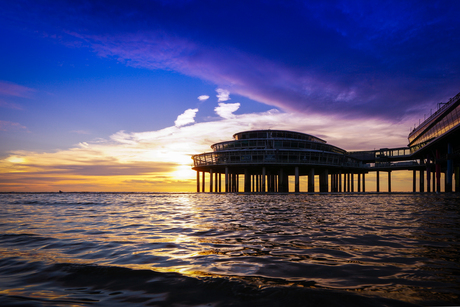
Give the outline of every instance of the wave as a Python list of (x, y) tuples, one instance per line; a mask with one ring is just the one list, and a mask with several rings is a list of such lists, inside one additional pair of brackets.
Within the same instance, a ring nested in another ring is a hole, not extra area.
[(1, 291), (0, 306), (54, 306), (58, 305), (91, 306), (232, 306), (386, 306), (416, 306), (409, 303), (380, 297), (364, 296), (349, 292), (309, 288), (308, 283), (286, 286), (262, 287), (254, 282), (237, 278), (213, 277), (204, 277), (198, 278), (186, 276), (174, 272), (168, 273), (157, 272), (150, 270), (138, 270), (120, 267), (61, 263), (46, 265), (40, 262), (29, 262), (13, 257), (0, 259), (0, 275), (5, 283), (5, 276), (9, 276), (9, 289)]

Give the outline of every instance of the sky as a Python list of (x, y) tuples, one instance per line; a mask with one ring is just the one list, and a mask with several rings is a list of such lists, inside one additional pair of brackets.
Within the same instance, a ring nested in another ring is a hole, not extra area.
[(17, 191), (105, 191), (186, 192), (195, 190), (195, 172), (191, 170), (191, 155), (208, 151), (213, 143), (231, 140), (234, 133), (254, 129), (286, 129), (312, 134), (346, 150), (365, 150), (406, 146), (408, 132), (435, 109), (439, 102), (445, 102), (460, 91), (460, 25), (458, 21), (460, 3), (456, 1), (238, 1), (171, 0), (155, 1), (54, 1), (0, 0), (0, 192)]

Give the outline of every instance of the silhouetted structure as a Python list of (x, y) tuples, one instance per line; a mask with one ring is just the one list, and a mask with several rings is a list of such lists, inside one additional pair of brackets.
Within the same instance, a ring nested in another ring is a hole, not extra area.
[[(288, 175), (295, 175), (295, 191), (299, 193), (299, 176), (308, 176), (308, 192), (314, 192), (314, 176), (319, 174), (319, 185), (321, 193), (329, 191), (328, 180), (331, 176), (331, 190), (339, 192), (342, 186), (341, 182), (342, 174), (349, 177), (353, 174), (364, 177), (368, 167), (358, 159), (348, 155), (346, 151), (335, 146), (327, 144), (324, 140), (311, 135), (297, 132), (276, 130), (255, 130), (236, 133), (233, 141), (217, 143), (212, 145), (213, 152), (205, 153), (193, 156), (194, 168), (197, 172), (197, 191), (205, 191), (205, 173), (209, 173), (210, 180), (209, 191), (222, 192), (239, 192), (239, 176), (244, 175), (244, 192), (288, 192)], [(221, 177), (225, 174), (224, 189), (222, 191)], [(202, 175), (200, 188), (200, 171)], [(357, 188), (361, 191), (361, 185)], [(366, 187), (362, 186), (363, 192)]]
[[(300, 192), (299, 182), (301, 176), (308, 176), (308, 192), (315, 192), (315, 176), (319, 177), (319, 192), (365, 192), (365, 173), (376, 172), (376, 191), (380, 193), (380, 172), (388, 172), (388, 192), (391, 192), (391, 171), (396, 170), (413, 170), (413, 192), (416, 192), (417, 182), (417, 170), (419, 174), (419, 192), (425, 192), (425, 171), (426, 173), (426, 191), (441, 192), (441, 173), (445, 174), (445, 192), (453, 191), (453, 174), (455, 174), (455, 191), (460, 193), (460, 93), (447, 102), (409, 134), (409, 147), (379, 149), (379, 150), (350, 152), (332, 145), (317, 137), (303, 133), (279, 130), (259, 130), (239, 132), (234, 135), (234, 140), (211, 145), (213, 151), (192, 156), (194, 163), (193, 169), (197, 171), (197, 192), (204, 192), (206, 187), (205, 174), (209, 173), (209, 192), (239, 192), (240, 176), (244, 176), (244, 192), (289, 192), (288, 176), (294, 176), (294, 192)], [(355, 178), (357, 182), (355, 190)]]

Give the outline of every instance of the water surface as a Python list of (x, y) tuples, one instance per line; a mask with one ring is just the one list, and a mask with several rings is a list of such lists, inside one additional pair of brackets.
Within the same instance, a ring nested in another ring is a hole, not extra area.
[(403, 306), (409, 303), (430, 306), (459, 304), (460, 268), (458, 257), (460, 250), (460, 197), (453, 194), (440, 195), (400, 194), (346, 194), (254, 195), (232, 194), (50, 193), (0, 194), (0, 304), (102, 306), (130, 305), (185, 306), (278, 306), (293, 305), (304, 306), (307, 301), (314, 306), (353, 305), (384, 306)]

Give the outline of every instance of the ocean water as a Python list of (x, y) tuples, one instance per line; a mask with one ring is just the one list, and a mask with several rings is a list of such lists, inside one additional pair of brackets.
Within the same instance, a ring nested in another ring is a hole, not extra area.
[(248, 195), (239, 194), (56, 193), (5, 194), (0, 194), (0, 306), (412, 306), (447, 306), (460, 305), (460, 196), (453, 194), (297, 194)]

